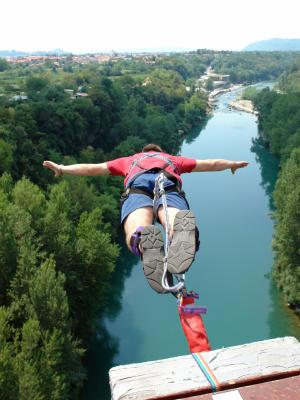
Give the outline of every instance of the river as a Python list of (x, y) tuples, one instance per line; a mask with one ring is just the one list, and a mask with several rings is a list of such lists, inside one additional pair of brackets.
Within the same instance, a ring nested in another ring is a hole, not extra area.
[[(292, 335), (300, 339), (299, 319), (284, 304), (280, 294), (269, 277), (272, 265), (272, 249), (273, 221), (271, 217), (272, 206), (271, 195), (278, 170), (278, 162), (259, 144), (257, 122), (254, 115), (228, 109), (228, 103), (235, 98), (237, 90), (220, 96), (213, 114), (202, 129), (191, 132), (183, 144), (181, 154), (193, 158), (220, 158), (249, 161), (249, 166), (232, 175), (229, 171), (187, 174), (183, 176), (184, 186), (191, 208), (195, 214), (200, 231), (201, 247), (191, 268), (186, 275), (187, 288), (200, 293), (200, 304), (209, 308), (204, 320), (213, 349), (281, 336)], [(189, 350), (179, 323), (175, 298), (170, 295), (159, 295), (152, 291), (144, 278), (141, 266), (125, 249), (118, 270), (111, 314), (102, 324), (97, 337), (90, 347), (88, 363), (88, 382), (84, 391), (84, 399), (95, 400), (105, 400), (110, 398), (107, 376), (108, 369), (114, 365), (147, 361), (188, 354)]]

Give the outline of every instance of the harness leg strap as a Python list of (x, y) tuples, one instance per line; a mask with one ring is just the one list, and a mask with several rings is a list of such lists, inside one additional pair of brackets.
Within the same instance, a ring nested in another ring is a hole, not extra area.
[(142, 255), (140, 250), (139, 245), (141, 238), (141, 233), (144, 229), (144, 227), (139, 225), (131, 236), (130, 241), (130, 248), (131, 252), (137, 256), (137, 257), (141, 258), (141, 254)]

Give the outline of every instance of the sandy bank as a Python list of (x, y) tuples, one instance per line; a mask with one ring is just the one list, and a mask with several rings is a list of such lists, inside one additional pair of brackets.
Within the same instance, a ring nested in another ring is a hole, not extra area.
[(240, 84), (235, 84), (237, 85), (233, 85), (227, 88), (221, 88), (215, 89), (210, 92), (208, 96), (208, 101), (211, 105), (216, 102), (218, 96), (225, 93), (229, 92), (241, 87), (242, 86), (244, 86)]
[(234, 109), (241, 111), (248, 112), (248, 113), (257, 114), (257, 112), (254, 108), (252, 101), (248, 100), (246, 100), (238, 99), (233, 101), (228, 105)]

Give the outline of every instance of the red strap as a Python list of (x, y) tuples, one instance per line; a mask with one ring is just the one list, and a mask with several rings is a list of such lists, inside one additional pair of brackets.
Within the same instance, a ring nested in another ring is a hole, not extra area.
[[(181, 324), (189, 346), (191, 353), (195, 353), (207, 351), (210, 351), (211, 349), (208, 338), (203, 321), (200, 314), (196, 314), (188, 313), (183, 312), (179, 304), (178, 309)], [(194, 303), (194, 298), (186, 297), (181, 300), (181, 306)]]

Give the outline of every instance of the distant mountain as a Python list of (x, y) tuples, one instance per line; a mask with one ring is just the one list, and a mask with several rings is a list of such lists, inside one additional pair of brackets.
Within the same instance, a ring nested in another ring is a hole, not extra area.
[(247, 46), (242, 50), (245, 51), (300, 51), (300, 39), (285, 39), (276, 38), (272, 39), (260, 41), (255, 42)]
[(192, 51), (194, 50), (192, 48), (174, 47), (164, 47), (150, 48), (144, 47), (146, 48), (129, 48), (117, 51), (115, 52), (120, 53), (128, 53), (132, 54), (147, 53), (180, 53)]
[(47, 51), (42, 51), (26, 52), (14, 50), (0, 50), (0, 57), (16, 57), (33, 56), (52, 55), (59, 55), (70, 54), (70, 52), (66, 52), (60, 49), (53, 49), (55, 50)]
[(0, 50), (0, 57), (20, 57), (25, 55), (26, 53), (14, 50)]

